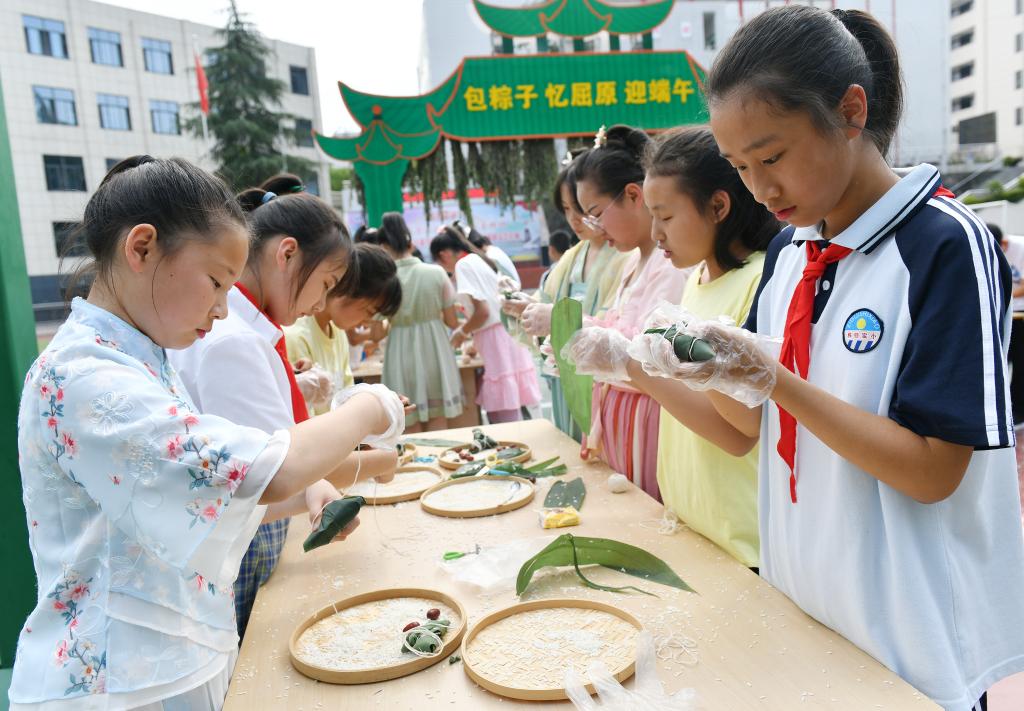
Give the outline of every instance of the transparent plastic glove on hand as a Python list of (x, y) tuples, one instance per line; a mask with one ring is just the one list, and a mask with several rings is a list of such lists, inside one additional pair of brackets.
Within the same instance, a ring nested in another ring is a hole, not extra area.
[(308, 405), (315, 407), (330, 402), (334, 392), (334, 386), (331, 376), (323, 369), (316, 365), (296, 375), (296, 381), (302, 394)]
[(506, 296), (504, 292), (499, 298), (499, 302), (502, 312), (509, 316), (517, 319), (521, 318), (523, 311), (534, 301), (531, 297), (523, 292), (519, 291), (511, 292)]
[(706, 342), (715, 354), (713, 359), (701, 362), (682, 361), (675, 353), (672, 343), (660, 334), (642, 333), (635, 337), (628, 348), (628, 355), (641, 363), (645, 371), (650, 375), (681, 380), (694, 390), (716, 390), (752, 408), (766, 401), (776, 385), (777, 342), (734, 326), (730, 319), (706, 320), (698, 318), (678, 307), (663, 303), (652, 312), (644, 326), (644, 331), (674, 325), (680, 333), (698, 338)]
[(590, 375), (601, 381), (629, 381), (626, 367), (630, 357), (628, 351), (631, 342), (617, 330), (598, 327), (586, 327), (577, 332), (563, 348), (562, 357), (575, 365), (577, 374)]
[(521, 317), (521, 324), (525, 332), (529, 335), (536, 337), (549, 336), (551, 331), (551, 316), (553, 304), (530, 303), (524, 310)]
[(390, 424), (386, 431), (379, 434), (372, 433), (363, 438), (362, 443), (374, 448), (394, 451), (405, 428), (405, 417), (404, 406), (398, 395), (382, 384), (369, 384), (363, 383), (344, 389), (335, 395), (331, 405), (332, 410), (339, 408), (342, 404), (355, 395), (362, 393), (369, 393), (375, 395), (384, 409)]
[(657, 663), (653, 640), (649, 632), (644, 631), (638, 634), (634, 690), (627, 690), (615, 679), (600, 661), (592, 663), (587, 672), (596, 690), (599, 702), (586, 691), (584, 681), (574, 669), (570, 668), (565, 672), (565, 687), (570, 700), (579, 711), (697, 711), (696, 692), (692, 689), (684, 689), (671, 694), (665, 692), (657, 675)]

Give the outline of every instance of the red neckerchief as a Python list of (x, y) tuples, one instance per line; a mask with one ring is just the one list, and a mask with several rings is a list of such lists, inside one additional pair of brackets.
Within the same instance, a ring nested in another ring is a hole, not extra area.
[(236, 282), (235, 285), (244, 296), (259, 310), (262, 315), (282, 333), (273, 348), (280, 356), (288, 381), (291, 394), (293, 417), (296, 424), (309, 419), (307, 405), (296, 380), (293, 368), (288, 357), (286, 343), (281, 326), (270, 317), (262, 308), (254, 296), (240, 283)]
[[(809, 346), (816, 286), (828, 265), (839, 261), (851, 253), (851, 249), (837, 245), (831, 245), (825, 250), (816, 242), (806, 242), (807, 264), (793, 294), (787, 314), (780, 363), (788, 369), (806, 380), (809, 367)], [(783, 408), (779, 406), (780, 436), (776, 449), (790, 470), (790, 491), (792, 503), (797, 503), (795, 464), (796, 434), (796, 422), (794, 417)], [(953, 193), (940, 185), (932, 195), (939, 197), (955, 197)]]

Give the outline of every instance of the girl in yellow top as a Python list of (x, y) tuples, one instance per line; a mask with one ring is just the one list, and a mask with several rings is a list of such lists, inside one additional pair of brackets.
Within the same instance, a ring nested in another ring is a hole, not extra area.
[[(766, 246), (781, 227), (769, 211), (754, 200), (729, 162), (722, 156), (708, 128), (684, 128), (662, 134), (647, 155), (645, 162), (644, 198), (653, 220), (653, 232), (659, 246), (677, 269), (694, 268), (684, 288), (680, 306), (701, 318), (729, 317), (739, 324), (745, 320), (761, 278)], [(699, 411), (681, 406), (675, 391), (689, 389), (681, 382), (650, 376), (625, 354), (626, 338), (610, 336), (611, 331), (587, 329), (577, 348), (582, 350), (596, 339), (621, 338), (619, 367), (627, 373), (632, 383), (663, 406), (658, 439), (657, 478), (664, 503), (692, 529), (707, 537), (749, 568), (759, 566), (757, 499), (758, 451), (718, 446), (702, 436), (706, 420)], [(592, 372), (602, 375), (594, 362), (589, 363)]]
[[(354, 246), (352, 276), (346, 276), (328, 293), (324, 309), (310, 316), (302, 317), (292, 326), (284, 328), (289, 356), (296, 368), (303, 371), (313, 364), (325, 370), (338, 390), (354, 384), (350, 363), (350, 348), (346, 332), (366, 323), (378, 315), (385, 317), (393, 316), (401, 305), (402, 293), (395, 262), (383, 248), (370, 243), (361, 243)], [(315, 403), (310, 408), (316, 416), (330, 410), (330, 397), (321, 402)]]

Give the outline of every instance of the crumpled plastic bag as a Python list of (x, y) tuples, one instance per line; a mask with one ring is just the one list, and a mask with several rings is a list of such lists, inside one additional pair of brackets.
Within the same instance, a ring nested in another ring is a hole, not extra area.
[(641, 363), (645, 371), (650, 375), (681, 380), (694, 390), (716, 390), (752, 408), (764, 403), (774, 390), (777, 378), (779, 340), (765, 337), (738, 327), (727, 317), (711, 320), (702, 319), (677, 306), (662, 301), (650, 314), (645, 322), (643, 330), (675, 326), (680, 333), (694, 336), (707, 342), (715, 353), (714, 359), (701, 362), (682, 361), (676, 356), (671, 342), (659, 334), (650, 334), (642, 332), (633, 339), (628, 349), (629, 356)]
[(698, 711), (696, 691), (690, 688), (680, 690), (670, 694), (666, 693), (657, 674), (657, 663), (653, 639), (649, 632), (643, 630), (637, 637), (636, 665), (634, 688), (630, 690), (623, 687), (600, 661), (593, 662), (588, 668), (587, 673), (595, 688), (599, 701), (592, 697), (586, 689), (584, 680), (571, 666), (565, 673), (565, 688), (570, 700), (578, 711)]
[(480, 553), (470, 553), (458, 559), (440, 562), (440, 567), (456, 581), (472, 586), (482, 592), (488, 592), (515, 587), (515, 582), (519, 571), (523, 564), (542, 550), (554, 540), (554, 536), (544, 536), (510, 541), (496, 546), (480, 547)]
[(378, 398), (388, 417), (390, 424), (388, 429), (384, 433), (367, 435), (362, 443), (374, 448), (394, 451), (404, 431), (405, 425), (405, 417), (404, 406), (398, 395), (382, 384), (370, 384), (362, 383), (342, 390), (335, 395), (331, 405), (332, 410), (338, 409), (342, 404), (355, 395), (367, 392)]

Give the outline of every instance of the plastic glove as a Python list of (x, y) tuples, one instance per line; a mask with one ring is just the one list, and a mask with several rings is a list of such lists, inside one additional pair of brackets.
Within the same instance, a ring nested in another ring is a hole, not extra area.
[(650, 375), (681, 380), (694, 390), (716, 390), (752, 408), (761, 404), (769, 398), (776, 384), (778, 359), (772, 355), (774, 341), (732, 325), (730, 319), (704, 320), (668, 304), (661, 304), (648, 318), (644, 330), (675, 324), (679, 332), (705, 340), (717, 354), (714, 359), (702, 362), (685, 362), (676, 357), (671, 343), (661, 335), (642, 333), (634, 338), (628, 349), (628, 355), (641, 363), (645, 371)]
[(598, 327), (587, 327), (577, 331), (563, 349), (562, 357), (575, 365), (577, 374), (594, 376), (598, 381), (629, 381), (626, 367), (630, 357), (628, 353), (630, 342), (623, 334), (613, 329)]
[(565, 673), (565, 686), (568, 697), (579, 711), (594, 711), (601, 709), (620, 711), (697, 711), (696, 692), (692, 689), (684, 689), (671, 694), (666, 693), (657, 675), (657, 663), (653, 640), (649, 632), (643, 631), (637, 637), (635, 684), (634, 690), (627, 690), (617, 681), (599, 660), (589, 666), (587, 673), (597, 692), (600, 702), (595, 701), (585, 687), (585, 682), (571, 666)]
[(379, 434), (374, 433), (368, 434), (361, 442), (373, 448), (394, 450), (405, 428), (405, 416), (404, 405), (397, 394), (381, 384), (369, 384), (363, 383), (344, 389), (335, 395), (331, 405), (332, 410), (337, 409), (352, 397), (360, 393), (369, 393), (377, 397), (387, 416), (390, 424), (386, 431)]
[(315, 365), (308, 369), (299, 373), (295, 377), (300, 390), (308, 405), (314, 407), (330, 402), (334, 392), (334, 386), (331, 376), (323, 369)]
[(537, 337), (541, 337), (550, 335), (551, 329), (551, 316), (553, 304), (530, 303), (524, 310), (521, 317), (521, 324), (525, 332), (529, 335)]
[(533, 302), (532, 298), (522, 292), (509, 292), (509, 296), (505, 296), (504, 293), (499, 297), (499, 302), (503, 313), (516, 319), (520, 318), (524, 310)]

